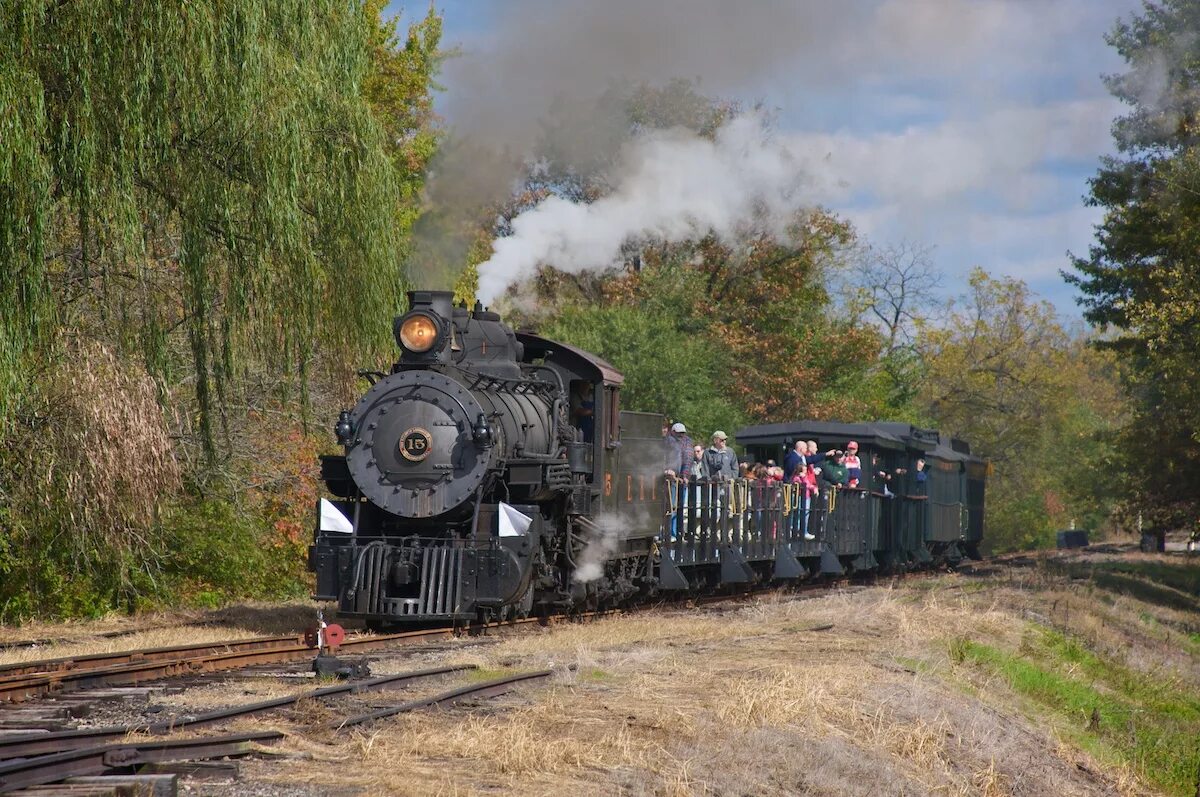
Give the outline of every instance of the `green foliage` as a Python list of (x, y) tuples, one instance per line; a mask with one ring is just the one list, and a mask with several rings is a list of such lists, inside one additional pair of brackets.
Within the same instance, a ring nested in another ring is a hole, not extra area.
[(171, 508), (164, 520), (164, 543), (168, 552), (163, 563), (163, 573), (172, 596), (197, 605), (214, 605), (236, 598), (273, 598), (302, 596), (307, 591), (302, 562), (283, 554), (284, 547), (274, 536), (268, 519), (230, 501), (208, 499)]
[[(0, 314), (0, 614), (7, 618), (127, 610), (185, 592), (228, 597), (294, 591), (301, 565), (295, 500), (308, 499), (306, 478), (245, 489), (246, 463), (263, 457), (266, 442), (298, 436), (312, 403), (325, 415), (352, 383), (354, 367), (391, 353), (390, 322), (408, 284), (403, 264), (426, 165), (438, 143), (430, 93), (439, 58), (440, 18), (432, 9), (401, 38), (395, 22), (380, 20), (383, 2), (149, 2), (137, 4), (0, 0)], [(249, 419), (266, 406), (274, 412), (263, 438), (251, 439)], [(222, 500), (245, 508), (228, 517), (213, 508)], [(203, 540), (201, 519), (221, 535)], [(162, 506), (175, 506), (165, 527)]]
[(1102, 344), (1120, 351), (1129, 367), (1129, 387), (1136, 400), (1135, 413), (1121, 438), (1122, 470), (1130, 474), (1131, 502), (1153, 522), (1169, 526), (1191, 524), (1200, 506), (1194, 486), (1200, 482), (1200, 341), (1200, 264), (1195, 255), (1200, 245), (1200, 102), (1194, 88), (1200, 78), (1200, 6), (1186, 0), (1170, 0), (1145, 6), (1141, 14), (1117, 25), (1107, 40), (1128, 63), (1128, 72), (1108, 78), (1109, 90), (1131, 108), (1113, 127), (1119, 157), (1106, 158), (1091, 184), (1090, 204), (1106, 209), (1087, 257), (1074, 257), (1074, 272), (1065, 277), (1079, 288), (1088, 319), (1117, 332)]
[[(101, 4), (6, 2), (0, 42), (4, 128), (0, 137), (0, 180), (10, 201), (0, 203), (0, 274), (6, 309), (0, 361), (8, 376), (41, 335), (57, 330), (105, 334), (147, 354), (147, 364), (158, 377), (164, 336), (175, 328), (185, 329), (198, 407), (200, 438), (212, 456), (216, 417), (244, 356), (269, 354), (280, 374), (304, 373), (315, 343), (366, 348), (385, 345), (387, 324), (405, 284), (397, 219), (415, 179), (399, 180), (391, 163), (402, 156), (394, 142), (403, 124), (423, 125), (439, 24), (432, 13), (393, 64), (382, 55), (390, 42), (375, 15), (339, 2)], [(433, 146), (426, 135), (417, 135), (411, 149), (424, 154)], [(41, 300), (54, 287), (58, 302)]]
[(719, 388), (730, 365), (729, 354), (712, 345), (705, 333), (680, 330), (674, 317), (624, 306), (568, 308), (541, 328), (541, 333), (596, 353), (608, 360), (625, 375), (627, 382), (622, 394), (623, 407), (633, 410), (663, 412), (670, 417), (684, 420), (695, 439), (702, 440), (716, 428), (735, 428), (742, 418), (741, 411)]
[(926, 365), (919, 397), (923, 410), (941, 430), (970, 442), (973, 452), (991, 461), (995, 469), (988, 485), (986, 526), (989, 541), (996, 551), (1053, 546), (1055, 532), (1075, 520), (1077, 525), (1104, 522), (1113, 505), (1117, 453), (1112, 432), (1123, 422), (1126, 404), (1117, 381), (1115, 358), (1088, 348), (1085, 341), (1064, 331), (1048, 303), (1039, 302), (1024, 283), (1011, 279), (996, 279), (977, 269), (971, 277), (971, 292), (952, 311), (944, 327), (922, 329), (918, 345)]
[(1068, 723), (1067, 737), (1104, 761), (1127, 764), (1145, 780), (1172, 794), (1191, 794), (1200, 765), (1200, 751), (1194, 743), (1200, 735), (1200, 695), (1178, 683), (1174, 689), (1164, 688), (1157, 678), (1135, 672), (1086, 648), (1080, 641), (1046, 629), (1037, 629), (1027, 638), (1016, 655), (983, 643), (960, 639), (951, 642), (951, 658), (987, 668), (1007, 681), (1010, 687)]

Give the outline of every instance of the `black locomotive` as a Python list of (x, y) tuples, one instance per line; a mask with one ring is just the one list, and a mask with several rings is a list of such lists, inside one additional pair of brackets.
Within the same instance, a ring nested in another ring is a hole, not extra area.
[(334, 499), (321, 499), (309, 566), (316, 574), (316, 599), (337, 601), (341, 616), (363, 618), (370, 626), (512, 618), (539, 612), (615, 606), (666, 591), (708, 591), (730, 584), (791, 580), (849, 569), (902, 568), (974, 554), (982, 533), (983, 465), (961, 444), (912, 427), (847, 425), (758, 427), (737, 433), (764, 453), (777, 453), (801, 432), (825, 440), (857, 434), (867, 456), (886, 454), (890, 468), (921, 455), (941, 468), (935, 513), (919, 487), (894, 492), (866, 480), (859, 490), (831, 491), (805, 502), (797, 485), (741, 482), (686, 485), (664, 478), (663, 415), (620, 410), (621, 373), (591, 353), (508, 327), (480, 305), (454, 307), (450, 292), (410, 292), (410, 310), (393, 324), (401, 355), (389, 373), (366, 374), (373, 384), (354, 408), (342, 412), (334, 428), (345, 455), (321, 457), (322, 475)]

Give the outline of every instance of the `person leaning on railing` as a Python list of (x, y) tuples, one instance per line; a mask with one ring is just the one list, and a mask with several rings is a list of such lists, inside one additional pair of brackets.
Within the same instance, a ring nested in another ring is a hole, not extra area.
[(676, 421), (669, 429), (663, 440), (664, 448), (664, 472), (668, 479), (678, 479), (685, 482), (689, 480), (692, 443), (684, 424)]
[(687, 470), (689, 480), (693, 482), (698, 482), (704, 478), (703, 467), (703, 461), (705, 449), (702, 445), (698, 444), (693, 446), (692, 451), (692, 456), (689, 462)]
[(844, 462), (844, 456), (843, 452), (835, 449), (832, 459), (826, 462), (821, 474), (821, 479), (835, 488), (847, 486), (848, 472)]
[(702, 463), (703, 478), (710, 481), (729, 482), (738, 476), (738, 463), (736, 455), (727, 446), (727, 434), (723, 431), (717, 429), (712, 436), (712, 444), (704, 453)]

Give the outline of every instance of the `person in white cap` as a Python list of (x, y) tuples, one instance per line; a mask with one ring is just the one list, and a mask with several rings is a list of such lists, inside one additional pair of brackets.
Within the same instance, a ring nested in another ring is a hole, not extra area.
[(665, 455), (664, 464), (664, 472), (668, 479), (679, 479), (686, 482), (690, 474), (690, 466), (692, 459), (692, 440), (687, 434), (686, 426), (680, 422), (675, 422), (670, 428), (664, 440)]

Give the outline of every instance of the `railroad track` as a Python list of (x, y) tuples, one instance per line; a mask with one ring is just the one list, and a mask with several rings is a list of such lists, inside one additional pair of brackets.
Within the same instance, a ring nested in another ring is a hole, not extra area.
[[(16, 703), (52, 694), (103, 687), (128, 686), (181, 675), (238, 669), (259, 664), (294, 661), (313, 656), (316, 651), (299, 636), (286, 636), (141, 650), (30, 662), (0, 667), (0, 702)], [(414, 644), (448, 638), (457, 633), (451, 627), (391, 634), (349, 637), (341, 642), (340, 651), (353, 652), (406, 644)]]
[[(245, 755), (254, 752), (259, 746), (276, 744), (287, 735), (281, 731), (267, 731), (165, 740), (129, 740), (103, 744), (110, 737), (101, 733), (128, 735), (140, 729), (110, 728), (92, 732), (92, 738), (75, 737), (79, 744), (58, 752), (40, 755), (35, 747), (25, 748), (26, 757), (13, 757), (0, 765), (0, 793), (58, 782), (80, 776), (99, 775), (115, 767), (129, 767), (152, 763), (190, 761)], [(325, 728), (335, 732), (403, 713), (436, 706), (447, 706), (464, 700), (491, 697), (507, 692), (518, 685), (549, 678), (553, 671), (544, 670), (524, 673), (458, 687), (436, 695), (341, 718), (327, 724)], [(318, 699), (395, 685), (402, 682), (471, 668), (458, 666), (387, 676), (360, 683), (331, 687), (306, 694), (231, 709), (198, 718), (190, 724), (204, 724), (257, 714), (305, 699)], [(70, 744), (64, 737), (59, 742)]]
[[(471, 668), (459, 665), (412, 672), (337, 685), (302, 694), (156, 722), (104, 727), (0, 734), (0, 792), (101, 775), (107, 771), (158, 762), (181, 762), (244, 755), (281, 740), (285, 734), (274, 731), (186, 738), (130, 739), (130, 735), (163, 736), (279, 709), (304, 699), (325, 700), (338, 696), (401, 687), (418, 679), (447, 675)], [(0, 667), (0, 699), (13, 701), (95, 687), (127, 685), (191, 674), (233, 670), (260, 664), (292, 661), (312, 657), (316, 651), (296, 635), (44, 660)], [(549, 677), (547, 670), (463, 686), (435, 696), (341, 718), (325, 727), (334, 732), (408, 711), (506, 692), (520, 683)], [(556, 621), (564, 618), (530, 618), (519, 621), (474, 626), (467, 629), (439, 628), (393, 634), (352, 636), (342, 642), (339, 653), (435, 641), (460, 634)], [(700, 605), (757, 597), (766, 590), (750, 590), (730, 595), (691, 597), (682, 604)], [(849, 577), (791, 587), (789, 594), (834, 589), (854, 581)], [(645, 607), (652, 609), (672, 605), (670, 601)], [(581, 615), (579, 619), (590, 619), (603, 613)]]
[[(45, 696), (89, 689), (130, 686), (183, 675), (234, 670), (256, 665), (300, 660), (314, 655), (315, 650), (299, 635), (292, 635), (86, 655), (0, 665), (0, 703), (18, 703)], [(445, 627), (389, 634), (352, 636), (340, 642), (339, 652), (353, 652), (434, 641), (462, 634), (476, 634), (503, 628), (550, 622), (563, 619), (530, 617), (518, 620), (473, 625), (466, 628)], [(750, 598), (780, 589), (773, 587), (726, 595), (690, 596), (682, 600), (684, 604), (700, 605)], [(788, 591), (794, 593), (827, 590), (853, 583), (851, 576), (792, 586)], [(610, 612), (593, 612), (573, 615), (571, 619), (587, 619), (614, 614)], [(937, 572), (928, 571), (903, 575), (907, 578), (937, 576)], [(667, 601), (642, 608), (659, 608), (673, 602)]]

